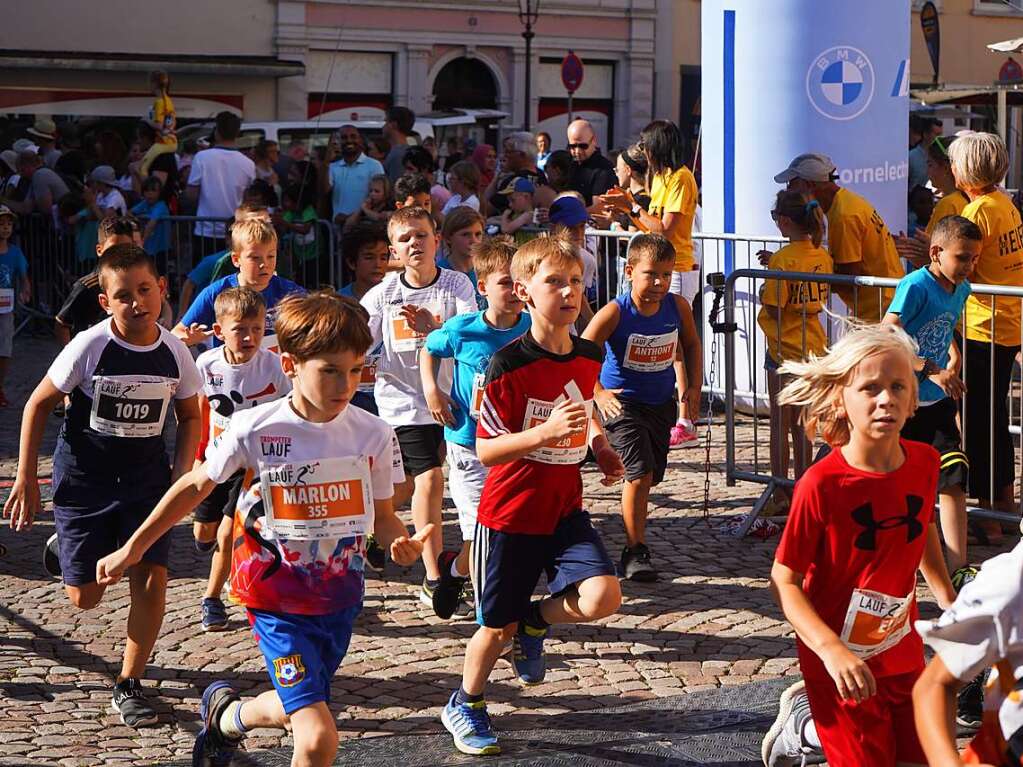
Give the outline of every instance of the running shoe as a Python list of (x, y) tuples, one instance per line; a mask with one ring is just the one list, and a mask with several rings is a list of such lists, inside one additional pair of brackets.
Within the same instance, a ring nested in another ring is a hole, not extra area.
[(156, 711), (145, 697), (143, 689), (139, 680), (135, 678), (128, 678), (114, 685), (112, 696), (112, 709), (119, 714), (123, 723), (130, 727), (137, 728), (157, 724), (158, 718)]
[(462, 590), (461, 596), (454, 612), (454, 617), (462, 619), (474, 618), (476, 613), (475, 596), (471, 582), (467, 579)]
[(433, 606), (433, 597), (435, 590), (440, 583), (440, 580), (432, 581), (424, 576), (419, 597), (421, 603), (432, 608)]
[(43, 563), (45, 571), (53, 578), (59, 580), (62, 578), (62, 569), (59, 558), (59, 547), (57, 534), (53, 533), (47, 540), (44, 547), (43, 558)]
[(436, 615), (445, 620), (450, 619), (456, 612), (462, 599), (463, 591), (467, 578), (459, 577), (452, 574), (452, 564), (457, 558), (457, 552), (451, 551), (441, 551), (437, 561), (440, 572), (440, 579), (432, 593), (432, 607)]
[(676, 423), (671, 429), (669, 443), (669, 447), (676, 447), (698, 440), (698, 435), (694, 430), (681, 423)]
[(966, 585), (974, 580), (979, 572), (977, 568), (968, 565), (958, 568), (951, 576), (951, 583), (958, 594)]
[(460, 752), (470, 755), (490, 755), (499, 754), (501, 750), (484, 701), (459, 704), (455, 702), (457, 691), (451, 697), (441, 713), (441, 721), (453, 738), (455, 746)]
[(227, 630), (228, 625), (228, 616), (225, 605), (220, 598), (203, 598), (201, 606), (202, 612), (202, 628), (204, 632), (215, 632)]
[(802, 680), (788, 687), (782, 694), (779, 705), (779, 713), (763, 741), (761, 753), (763, 764), (767, 767), (800, 767), (807, 764), (823, 764), (824, 758), (822, 750), (808, 743), (805, 737), (806, 726), (812, 719), (808, 697), (805, 691), (805, 684)]
[(200, 705), (200, 718), (202, 725), (194, 742), (192, 756), (192, 767), (225, 767), (230, 764), (231, 758), (241, 739), (232, 739), (223, 734), (219, 727), (220, 717), (227, 705), (240, 699), (237, 693), (227, 682), (217, 681), (207, 687), (203, 694)]
[(519, 629), (515, 636), (515, 642), (512, 659), (512, 663), (517, 676), (525, 685), (538, 685), (544, 681), (546, 671), (545, 656), (543, 647), (544, 639), (548, 636), (549, 629), (537, 629), (520, 620)]
[(623, 550), (620, 563), (620, 570), (623, 578), (637, 582), (655, 582), (658, 578), (658, 573), (651, 563), (649, 549), (645, 544), (639, 543), (632, 547), (626, 546)]
[(956, 724), (964, 731), (973, 732), (979, 729), (982, 723), (983, 711), (983, 688), (986, 674), (982, 673), (963, 686), (957, 696)]
[(376, 539), (374, 535), (368, 535), (366, 542), (366, 562), (369, 567), (378, 573), (383, 571), (386, 563), (385, 551)]

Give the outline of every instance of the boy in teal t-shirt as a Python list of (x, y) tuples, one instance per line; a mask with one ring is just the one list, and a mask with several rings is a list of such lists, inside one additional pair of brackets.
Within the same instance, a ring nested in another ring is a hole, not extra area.
[[(469, 575), (470, 547), (474, 538), (477, 509), (488, 469), (478, 460), (475, 450), (477, 423), (487, 370), (494, 353), (530, 329), (530, 315), (523, 312), (524, 304), (515, 294), (510, 268), (515, 249), (506, 243), (490, 241), (478, 246), (474, 251), (479, 293), (488, 301), (488, 309), (476, 313), (459, 315), (446, 320), (442, 327), (430, 333), (422, 350), (420, 368), (427, 404), (435, 420), (444, 426), (449, 472), (449, 488), (457, 510), (463, 541), (460, 552), (443, 551), (438, 558), (440, 581), (433, 594), (433, 609), (439, 617), (449, 618), (460, 604)], [(438, 373), (442, 359), (454, 359), (453, 381), (449, 397), (438, 384)]]

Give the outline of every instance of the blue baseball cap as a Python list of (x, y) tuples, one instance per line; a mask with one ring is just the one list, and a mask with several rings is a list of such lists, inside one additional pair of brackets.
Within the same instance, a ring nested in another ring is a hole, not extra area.
[(514, 177), (506, 187), (497, 193), (505, 195), (516, 192), (533, 194), (535, 191), (535, 186), (527, 177)]
[(574, 226), (584, 223), (589, 219), (589, 215), (583, 203), (574, 196), (568, 195), (556, 199), (549, 208), (549, 223), (567, 226)]

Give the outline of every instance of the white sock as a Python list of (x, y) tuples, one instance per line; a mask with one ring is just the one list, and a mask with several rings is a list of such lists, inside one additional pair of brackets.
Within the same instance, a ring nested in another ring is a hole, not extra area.
[(242, 701), (232, 701), (224, 710), (221, 715), (218, 725), (220, 730), (223, 735), (233, 740), (242, 738), (248, 733), (248, 728), (244, 727), (240, 715), (241, 708), (243, 704)]
[(694, 425), (693, 421), (687, 418), (679, 418), (678, 423), (686, 428), (693, 431)]
[(452, 560), (450, 572), (453, 577), (460, 578), (465, 578), (468, 574), (463, 574), (459, 572), (458, 567), (458, 559), (457, 557)]
[(812, 719), (804, 725), (803, 734), (803, 739), (807, 745), (818, 750), (822, 748), (816, 728), (815, 723)]

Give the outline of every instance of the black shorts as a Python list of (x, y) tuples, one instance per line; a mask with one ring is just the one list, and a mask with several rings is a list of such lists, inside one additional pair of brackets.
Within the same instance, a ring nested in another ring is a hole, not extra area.
[(394, 430), (399, 443), (406, 476), (415, 477), (432, 469), (443, 467), (446, 454), (443, 427), (438, 424), (429, 424), (425, 425), (416, 425), (398, 426)]
[(993, 345), (994, 358), (992, 366), (992, 344), (968, 340), (963, 347), (961, 339), (956, 338), (964, 352), (964, 381), (968, 389), (964, 398), (963, 429), (965, 436), (965, 451), (970, 463), (969, 495), (974, 498), (991, 500), (999, 495), (1002, 488), (1013, 483), (1015, 474), (1015, 457), (1013, 441), (1009, 431), (1008, 391), (1016, 354), (1020, 351), (1020, 346)]
[(954, 487), (967, 488), (970, 464), (962, 448), (961, 434), (956, 419), (958, 410), (955, 402), (947, 397), (937, 402), (917, 409), (916, 413), (904, 424), (901, 435), (904, 439), (929, 444), (940, 453), (940, 468), (937, 488), (939, 492)]
[(201, 523), (219, 522), (222, 517), (233, 517), (245, 476), (246, 471), (242, 470), (229, 477), (226, 481), (216, 486), (209, 496), (196, 507), (194, 514), (194, 521)]
[(605, 575), (616, 575), (616, 570), (587, 512), (580, 509), (561, 520), (551, 535), (510, 533), (494, 530), (478, 522), (476, 527), (472, 566), (475, 570), (477, 587), (477, 619), (484, 627), (501, 628), (521, 620), (528, 613), (532, 595), (542, 573), (546, 573), (550, 594), (559, 595), (585, 579)]
[(652, 473), (652, 485), (656, 485), (662, 481), (666, 470), (671, 428), (675, 425), (678, 413), (678, 403), (673, 397), (661, 405), (648, 405), (620, 398), (622, 414), (603, 423), (608, 441), (621, 458), (625, 467), (627, 480), (635, 480)]

